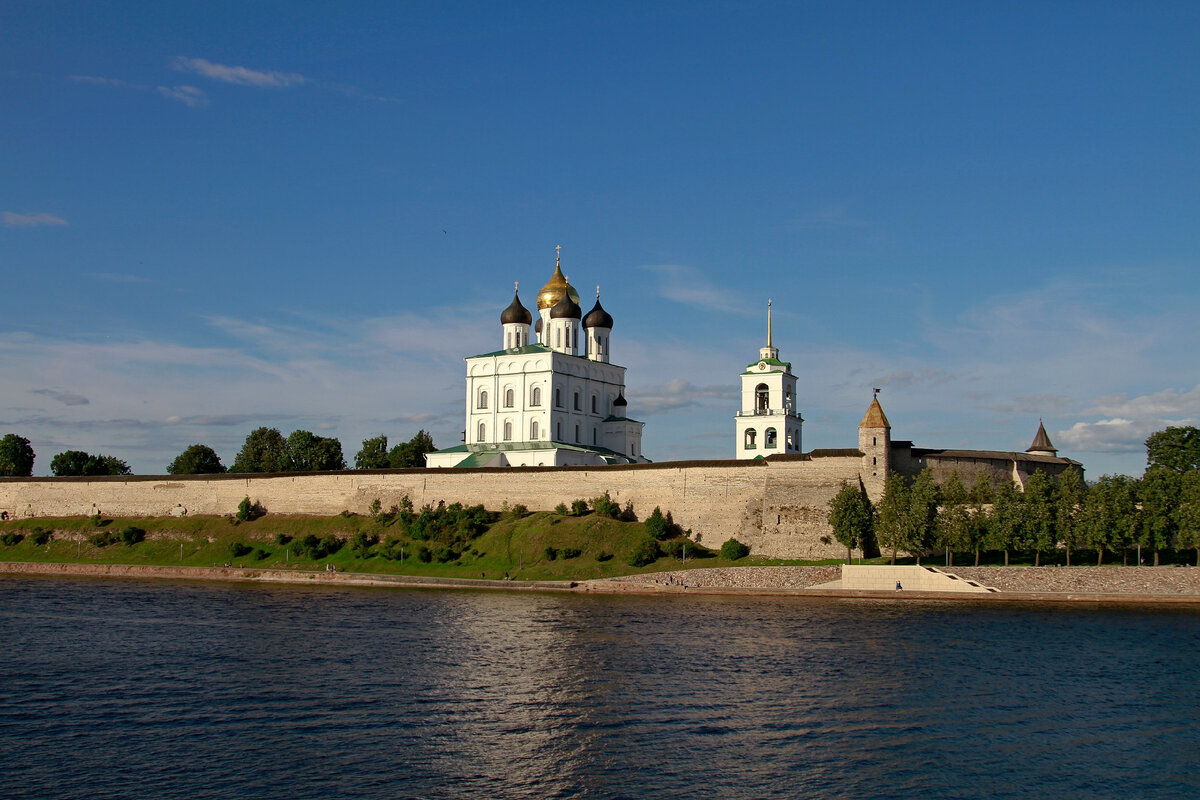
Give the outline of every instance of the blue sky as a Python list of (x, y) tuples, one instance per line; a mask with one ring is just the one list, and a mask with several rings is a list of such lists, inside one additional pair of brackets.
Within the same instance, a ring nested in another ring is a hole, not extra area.
[(933, 447), (1024, 450), (1042, 417), (1060, 453), (1083, 461), (1090, 474), (1143, 471), (1145, 436), (1169, 424), (1200, 424), (1197, 303), (1200, 278), (1200, 5), (1192, 3), (165, 3), (13, 2), (0, 7), (0, 428), (32, 439), (40, 475), (64, 448), (118, 455), (142, 473), (157, 473), (190, 443), (208, 443), (230, 464), (249, 430), (261, 425), (339, 436), (349, 461), (367, 435), (406, 440), (424, 426), (441, 447), (458, 443), (463, 424), (464, 356), (500, 346), (499, 316), (518, 280), (527, 306), (553, 269), (554, 245), (562, 244), (564, 270), (586, 299), (598, 283), (614, 324), (612, 359), (628, 367), (629, 414), (646, 422), (644, 450), (654, 460), (731, 457), (739, 374), (764, 342), (766, 298), (774, 298), (776, 343), (798, 376), (805, 449), (850, 446), (875, 386), (898, 438)]

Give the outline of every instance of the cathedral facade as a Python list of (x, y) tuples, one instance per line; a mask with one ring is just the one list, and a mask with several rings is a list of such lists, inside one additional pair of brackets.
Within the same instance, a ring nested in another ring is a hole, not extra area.
[(610, 362), (610, 344), (614, 321), (600, 303), (598, 287), (594, 306), (586, 315), (581, 311), (579, 294), (564, 276), (558, 256), (552, 276), (536, 296), (537, 320), (523, 305), (516, 290), (511, 304), (501, 312), (502, 349), (467, 357), (465, 435), (462, 445), (426, 454), (428, 467), (553, 466), (645, 463), (641, 448), (643, 423), (626, 416), (625, 368)]

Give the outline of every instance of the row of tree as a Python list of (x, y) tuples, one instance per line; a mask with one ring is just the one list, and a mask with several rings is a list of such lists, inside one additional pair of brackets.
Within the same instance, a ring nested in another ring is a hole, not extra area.
[(952, 560), (955, 552), (973, 552), (977, 565), (982, 551), (1003, 552), (1006, 565), (1012, 552), (1028, 553), (1039, 566), (1044, 554), (1064, 550), (1068, 566), (1074, 552), (1084, 549), (1095, 552), (1098, 565), (1108, 553), (1136, 554), (1138, 564), (1143, 562), (1142, 550), (1152, 551), (1155, 566), (1164, 550), (1196, 549), (1200, 567), (1200, 431), (1195, 428), (1170, 428), (1147, 439), (1148, 468), (1140, 480), (1121, 475), (1104, 476), (1091, 485), (1085, 484), (1078, 469), (1070, 468), (1054, 478), (1039, 471), (1028, 478), (1022, 490), (1009, 480), (993, 482), (983, 473), (969, 489), (955, 473), (939, 485), (928, 468), (910, 480), (898, 474), (889, 475), (879, 507), (875, 509), (859, 485), (844, 485), (830, 504), (830, 523), (839, 542), (851, 549), (890, 551), (893, 561), (900, 550), (918, 557), (945, 551)]
[[(249, 434), (228, 471), (235, 473), (253, 473), (345, 470), (347, 466), (340, 441), (336, 438), (319, 436), (305, 430), (295, 430), (286, 439), (277, 428), (260, 427)], [(424, 467), (424, 454), (436, 450), (429, 432), (422, 429), (410, 440), (388, 449), (388, 437), (383, 435), (364, 440), (355, 460), (355, 469)], [(168, 474), (209, 474), (227, 471), (215, 451), (205, 445), (197, 444), (189, 447), (167, 467)]]
[[(319, 436), (305, 430), (296, 430), (285, 438), (277, 428), (260, 427), (249, 434), (231, 466), (227, 469), (214, 449), (201, 443), (189, 446), (167, 466), (167, 473), (174, 475), (187, 474), (250, 473), (343, 470), (347, 468), (340, 441), (336, 438)], [(364, 440), (355, 460), (355, 469), (424, 467), (424, 454), (436, 450), (430, 433), (422, 429), (411, 439), (388, 449), (388, 438), (383, 435)], [(127, 462), (115, 457), (69, 449), (54, 456), (51, 462), (51, 473), (56, 476), (94, 476), (131, 474)], [(27, 477), (32, 475), (35, 454), (29, 440), (11, 432), (0, 439), (0, 476)]]

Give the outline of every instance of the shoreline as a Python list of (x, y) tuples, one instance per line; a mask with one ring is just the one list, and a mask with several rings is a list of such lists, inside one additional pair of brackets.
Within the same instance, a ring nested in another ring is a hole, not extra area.
[[(1157, 605), (1200, 606), (1200, 592), (1158, 591), (1112, 592), (1088, 590), (1046, 591), (1004, 590), (995, 593), (981, 594), (917, 591), (883, 591), (811, 588), (840, 567), (738, 567), (654, 573), (603, 579), (550, 581), (481, 579), (363, 573), (262, 569), (231, 567), (166, 567), (162, 566), (31, 562), (0, 562), (0, 574), (36, 577), (76, 577), (389, 588), (462, 589), (640, 595), (766, 597), (800, 597), (887, 600), (951, 600), (984, 603), (1034, 602), (1039, 603)], [(1167, 575), (1175, 568), (1163, 567), (1119, 568), (1125, 570), (1158, 570)], [(1018, 570), (1055, 570), (1051, 568), (1010, 567), (993, 569)], [(752, 583), (735, 580), (740, 578), (752, 578)], [(973, 568), (962, 568), (964, 574)]]

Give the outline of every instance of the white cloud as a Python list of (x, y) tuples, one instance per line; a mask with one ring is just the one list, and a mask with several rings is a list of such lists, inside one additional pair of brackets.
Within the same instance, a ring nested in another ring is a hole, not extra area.
[(230, 84), (263, 88), (284, 88), (302, 85), (309, 81), (301, 74), (276, 71), (265, 71), (255, 70), (240, 66), (233, 66), (214, 63), (201, 58), (192, 58), (178, 57), (172, 63), (172, 68), (176, 70), (196, 74), (214, 80)]
[(699, 308), (741, 315), (754, 314), (733, 289), (714, 284), (700, 271), (692, 267), (675, 264), (646, 265), (641, 268), (657, 276), (658, 282), (657, 290), (659, 295), (674, 302)]
[(170, 86), (157, 86), (155, 92), (161, 96), (180, 102), (192, 108), (204, 107), (208, 105), (208, 99), (204, 91), (196, 87), (186, 85)]
[(5, 226), (10, 227), (64, 226), (68, 225), (67, 221), (61, 217), (50, 213), (31, 213), (25, 214), (5, 211), (0, 213), (0, 218)]
[(77, 393), (60, 391), (49, 389), (34, 389), (30, 391), (35, 394), (49, 397), (54, 400), (67, 406), (89, 405), (89, 399)]
[(101, 86), (136, 89), (144, 91), (147, 87), (130, 83), (126, 81), (118, 79), (98, 76), (74, 75), (69, 77), (69, 80), (84, 83)]

